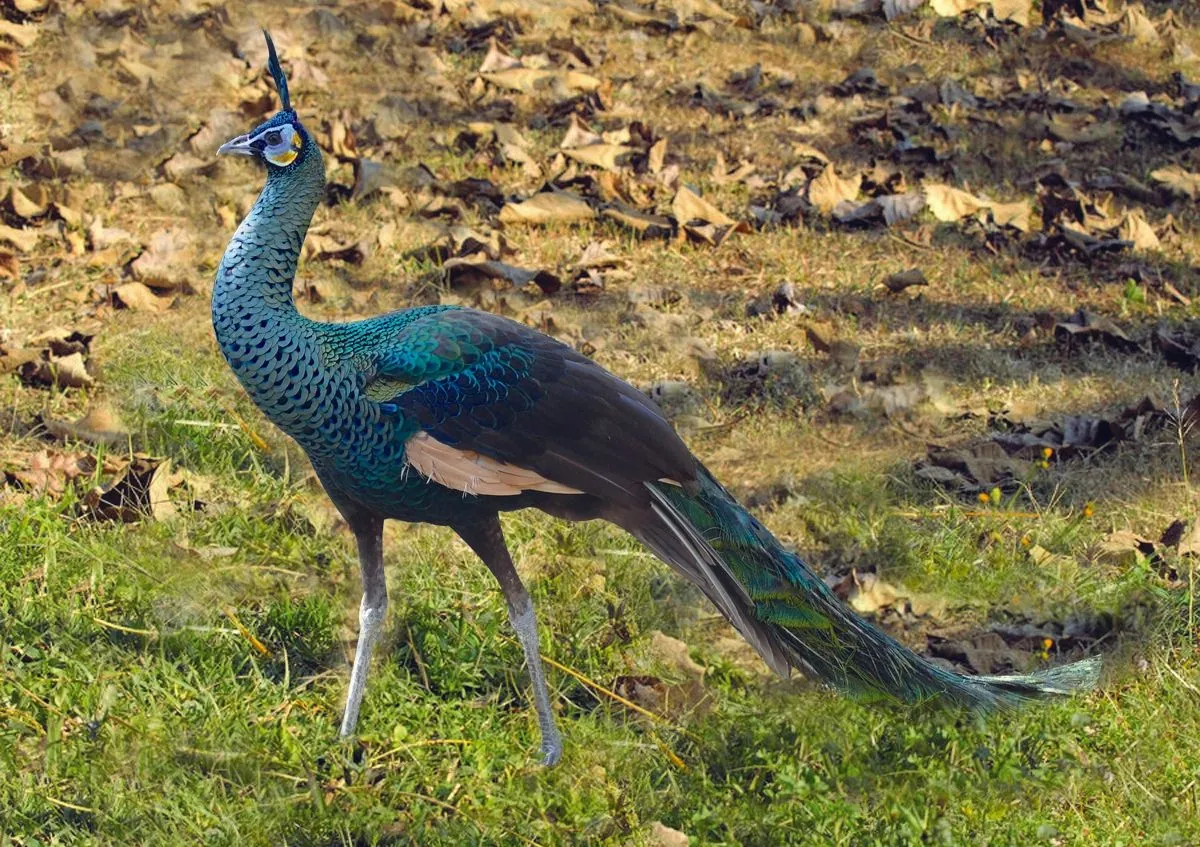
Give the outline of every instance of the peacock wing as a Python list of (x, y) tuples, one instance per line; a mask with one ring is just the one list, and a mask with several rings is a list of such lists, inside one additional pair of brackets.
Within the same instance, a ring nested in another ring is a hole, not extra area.
[(366, 391), (374, 397), (396, 385), (408, 385), (388, 402), (418, 430), (406, 443), (410, 464), (442, 483), (479, 493), (489, 493), (481, 484), (525, 490), (587, 493), (620, 505), (645, 505), (649, 500), (645, 482), (665, 479), (689, 486), (696, 478), (698, 463), (650, 398), (573, 349), (539, 332), (502, 317), (469, 309), (432, 312), (408, 323), (378, 354)]

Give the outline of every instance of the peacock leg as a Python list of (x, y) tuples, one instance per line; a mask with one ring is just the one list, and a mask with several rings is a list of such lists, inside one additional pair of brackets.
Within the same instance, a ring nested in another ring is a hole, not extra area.
[(454, 528), (488, 567), (499, 583), (506, 600), (510, 621), (522, 646), (532, 685), (536, 710), (541, 734), (541, 747), (544, 765), (553, 766), (561, 759), (563, 747), (561, 735), (555, 723), (540, 653), (536, 616), (531, 598), (515, 569), (503, 537), (498, 518), (493, 515), (484, 522)]
[(384, 626), (388, 602), (383, 562), (382, 531), (383, 522), (375, 517), (353, 522), (351, 526), (357, 540), (363, 587), (363, 594), (359, 613), (360, 629), (347, 700), (339, 734), (343, 738), (352, 735), (357, 723), (371, 658)]

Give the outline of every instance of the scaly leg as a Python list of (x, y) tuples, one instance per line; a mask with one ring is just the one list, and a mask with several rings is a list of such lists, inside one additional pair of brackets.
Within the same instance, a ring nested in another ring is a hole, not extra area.
[(370, 661), (376, 644), (382, 632), (388, 604), (383, 562), (382, 535), (383, 521), (376, 518), (365, 518), (350, 523), (357, 542), (363, 586), (363, 593), (360, 609), (360, 630), (345, 709), (339, 734), (343, 739), (353, 734), (358, 720), (361, 703), (365, 690)]
[(494, 515), (480, 523), (454, 528), (497, 578), (507, 603), (510, 621), (522, 646), (533, 689), (535, 705), (542, 738), (541, 745), (544, 766), (553, 766), (561, 759), (563, 746), (562, 739), (555, 722), (540, 653), (536, 618), (531, 598), (516, 571), (504, 540), (498, 518)]

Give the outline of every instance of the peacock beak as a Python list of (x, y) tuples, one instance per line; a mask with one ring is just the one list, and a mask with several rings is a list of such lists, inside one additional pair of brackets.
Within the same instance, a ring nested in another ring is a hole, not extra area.
[(258, 155), (258, 151), (252, 145), (250, 135), (246, 134), (234, 138), (228, 141), (219, 147), (217, 151), (217, 155), (228, 154), (234, 154), (254, 157)]

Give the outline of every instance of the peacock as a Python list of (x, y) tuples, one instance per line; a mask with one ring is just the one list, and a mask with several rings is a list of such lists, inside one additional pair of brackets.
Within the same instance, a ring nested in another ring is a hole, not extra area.
[(266, 164), (266, 186), (232, 237), (219, 264), (211, 301), (213, 327), (223, 356), (254, 403), (307, 453), (315, 473), (356, 539), (362, 582), (360, 629), (339, 735), (354, 735), (373, 651), (379, 640), (388, 604), (381, 528), (388, 519), (448, 526), (475, 552), (497, 579), (530, 676), (545, 765), (558, 763), (563, 750), (541, 662), (535, 609), (509, 555), (499, 519), (501, 512), (532, 508), (569, 521), (605, 519), (628, 532), (700, 590), (777, 673), (786, 676), (794, 669), (849, 693), (908, 701), (938, 700), (985, 710), (1090, 688), (1100, 672), (1097, 658), (1025, 675), (972, 677), (951, 672), (924, 659), (853, 613), (796, 554), (788, 551), (695, 457), (650, 398), (567, 345), (507, 318), (473, 309), (440, 305), (411, 308), (365, 320), (323, 324), (298, 313), (291, 292), (303, 241), (326, 184), (322, 153), (291, 105), (286, 79), (270, 34), (264, 33), (281, 110), (249, 132), (222, 144), (217, 153), (250, 157)]

